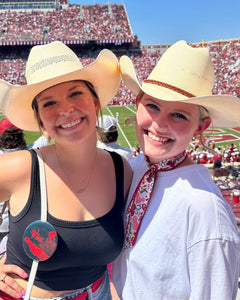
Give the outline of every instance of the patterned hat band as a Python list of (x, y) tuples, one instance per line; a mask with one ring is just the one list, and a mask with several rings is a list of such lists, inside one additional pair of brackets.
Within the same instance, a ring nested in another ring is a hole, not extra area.
[(144, 83), (148, 83), (153, 84), (164, 87), (165, 88), (166, 88), (170, 89), (187, 97), (190, 98), (196, 97), (196, 96), (186, 91), (174, 86), (160, 81), (152, 80), (144, 80)]
[(28, 73), (27, 75), (29, 76), (34, 73), (46, 67), (54, 65), (54, 64), (67, 62), (74, 63), (80, 63), (80, 61), (76, 60), (76, 58), (69, 55), (59, 55), (61, 56), (57, 56), (44, 59), (36, 63), (31, 66), (28, 66)]

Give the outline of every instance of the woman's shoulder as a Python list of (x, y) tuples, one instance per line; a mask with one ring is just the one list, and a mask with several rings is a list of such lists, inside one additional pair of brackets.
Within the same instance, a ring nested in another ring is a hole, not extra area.
[(98, 150), (100, 153), (104, 153), (102, 157), (107, 162), (108, 159), (112, 160), (116, 159), (110, 154), (113, 152), (118, 156), (118, 160), (121, 160), (123, 164), (124, 173), (124, 177), (126, 180), (126, 177), (129, 178), (133, 177), (132, 176), (132, 170), (131, 166), (129, 162), (125, 157), (118, 153), (114, 151), (110, 151), (102, 149), (98, 149)]
[[(122, 159), (123, 167), (123, 173), (124, 179), (123, 177), (124, 183), (124, 192), (125, 196), (126, 196), (130, 187), (131, 182), (132, 178), (132, 169), (130, 164), (127, 160), (127, 159), (117, 153), (114, 154), (120, 157), (119, 158), (121, 161)], [(99, 148), (98, 150), (101, 163), (103, 166), (102, 170), (104, 171), (104, 174), (108, 174), (111, 169), (113, 165), (113, 156), (111, 155), (112, 151), (110, 151), (104, 150)], [(118, 172), (117, 168), (114, 172)]]
[(1, 161), (4, 161), (9, 162), (14, 160), (14, 162), (20, 162), (24, 159), (29, 159), (31, 156), (30, 151), (23, 149), (19, 150), (7, 152), (4, 152), (3, 155), (0, 156)]
[(1, 168), (0, 177), (4, 177), (7, 174), (19, 175), (26, 171), (29, 166), (31, 166), (31, 155), (29, 151), (24, 150), (21, 150), (17, 151), (6, 153), (0, 156), (0, 162)]
[(20, 150), (21, 151), (12, 152), (4, 154), (0, 156), (0, 163), (1, 167), (0, 178), (0, 200), (4, 200), (25, 184), (28, 184), (31, 172), (31, 155), (28, 151)]

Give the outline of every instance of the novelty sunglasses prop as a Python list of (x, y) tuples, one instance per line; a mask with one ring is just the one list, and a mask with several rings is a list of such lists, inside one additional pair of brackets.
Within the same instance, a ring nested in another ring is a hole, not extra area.
[(23, 245), (25, 253), (33, 260), (28, 282), (26, 293), (24, 300), (29, 300), (34, 282), (39, 262), (44, 261), (50, 258), (54, 253), (57, 247), (58, 240), (57, 233), (54, 228), (47, 220), (47, 206), (46, 187), (44, 167), (44, 164), (41, 158), (37, 155), (39, 163), (40, 177), (41, 204), (41, 220), (34, 221), (27, 227), (24, 233), (23, 240)]

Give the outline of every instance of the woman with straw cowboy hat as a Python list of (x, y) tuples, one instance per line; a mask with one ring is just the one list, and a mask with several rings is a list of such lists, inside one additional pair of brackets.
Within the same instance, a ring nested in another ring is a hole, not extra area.
[(201, 135), (212, 122), (213, 126), (240, 126), (240, 98), (229, 96), (211, 94), (214, 83), (214, 71), (207, 48), (192, 48), (183, 41), (179, 41), (166, 50), (148, 78), (141, 85), (138, 80), (131, 60), (126, 56), (121, 57), (120, 66), (123, 80), (129, 89), (137, 96), (136, 131), (139, 142), (144, 153), (131, 162), (134, 174), (125, 211), (125, 243), (123, 251), (113, 264), (113, 281), (121, 299), (158, 299), (172, 300), (197, 299), (226, 300), (235, 299), (237, 291), (239, 270), (239, 238), (235, 218), (230, 206), (223, 198), (220, 191), (212, 180), (207, 168), (201, 165), (197, 165), (186, 155), (186, 150), (192, 138)]
[[(101, 51), (95, 62), (84, 67), (72, 50), (58, 40), (46, 45), (33, 47), (30, 52), (26, 67), (27, 86), (15, 86), (0, 80), (0, 108), (5, 116), (16, 126), (29, 131), (46, 130), (55, 143), (35, 151), (23, 151), (0, 156), (0, 200), (10, 199), (10, 229), (7, 247), (6, 272), (0, 271), (0, 290), (16, 298), (22, 298), (26, 292), (25, 300), (31, 297), (45, 299), (111, 299), (107, 265), (117, 257), (123, 247), (124, 235), (122, 220), (122, 208), (131, 180), (131, 169), (129, 164), (117, 154), (112, 153), (96, 148), (96, 120), (101, 109), (108, 104), (117, 92), (120, 84), (120, 75), (117, 58), (111, 51), (105, 49)], [(11, 269), (19, 275), (15, 281)], [(8, 299), (8, 295), (2, 293), (1, 298)]]

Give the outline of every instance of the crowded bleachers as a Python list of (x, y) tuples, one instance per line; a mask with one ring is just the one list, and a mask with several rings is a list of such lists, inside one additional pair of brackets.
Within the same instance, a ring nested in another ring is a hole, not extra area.
[(95, 40), (99, 42), (106, 41), (115, 43), (119, 40), (124, 41), (133, 41), (133, 35), (124, 6), (119, 4), (110, 4), (106, 5), (96, 4), (94, 5), (69, 5), (67, 9), (39, 10), (4, 10), (0, 11), (0, 45), (31, 44), (51, 41), (56, 39), (66, 41), (78, 41), (80, 44), (90, 40)]
[[(206, 43), (206, 46), (209, 47), (210, 52), (214, 65), (216, 71), (217, 79), (217, 84), (216, 84), (213, 92), (217, 94), (229, 94), (233, 93), (236, 95), (240, 95), (240, 40), (232, 40), (228, 42), (220, 41), (212, 43)], [(203, 45), (197, 45), (199, 47)]]

